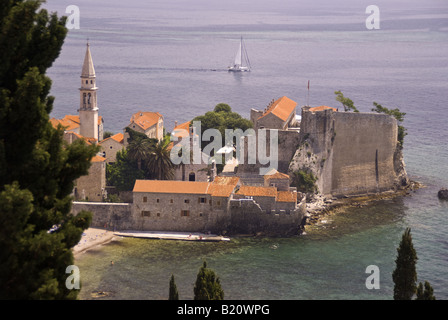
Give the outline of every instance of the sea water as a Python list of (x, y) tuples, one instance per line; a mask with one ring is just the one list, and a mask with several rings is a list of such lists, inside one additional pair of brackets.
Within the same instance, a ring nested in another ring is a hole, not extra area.
[[(79, 103), (79, 79), (88, 37), (97, 75), (99, 109), (107, 131), (122, 132), (133, 113), (140, 111), (158, 111), (163, 115), (167, 132), (173, 129), (175, 120), (181, 123), (213, 109), (217, 103), (228, 103), (233, 110), (248, 118), (251, 108), (263, 109), (274, 99), (285, 96), (297, 101), (299, 107), (305, 104), (340, 107), (333, 92), (340, 89), (363, 112), (370, 112), (374, 101), (388, 108), (397, 108), (406, 113), (404, 125), (408, 131), (404, 145), (405, 168), (411, 178), (426, 186), (405, 196), (360, 208), (352, 208), (330, 217), (301, 236), (288, 238), (232, 238), (231, 242), (211, 243), (132, 239), (122, 239), (81, 255), (75, 262), (80, 267), (82, 286), (80, 299), (92, 299), (92, 292), (106, 292), (104, 299), (167, 299), (170, 274), (175, 276), (181, 299), (192, 299), (195, 277), (204, 260), (219, 276), (227, 299), (393, 299), (392, 273), (398, 244), (405, 228), (411, 226), (414, 244), (419, 259), (417, 265), (418, 281), (430, 281), (437, 299), (447, 299), (448, 241), (446, 230), (448, 223), (448, 203), (437, 199), (437, 190), (448, 185), (448, 118), (446, 104), (448, 99), (448, 4), (444, 1), (374, 1), (380, 11), (380, 30), (367, 30), (365, 21), (369, 15), (365, 11), (371, 1), (221, 1), (215, 0), (169, 1), (98, 1), (77, 0), (80, 11), (80, 29), (69, 31), (60, 56), (48, 72), (53, 82), (51, 94), (56, 97), (52, 117), (61, 118), (67, 114), (77, 114)], [(245, 73), (228, 73), (227, 68), (233, 59), (241, 35), (244, 39), (253, 70)], [(377, 265), (380, 272), (380, 289), (366, 288), (368, 265)], [(72, 1), (49, 0), (45, 6), (62, 14)]]

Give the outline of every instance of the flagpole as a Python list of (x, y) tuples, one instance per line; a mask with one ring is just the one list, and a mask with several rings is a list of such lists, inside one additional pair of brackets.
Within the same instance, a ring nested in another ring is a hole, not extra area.
[(307, 89), (308, 87), (307, 100), (307, 106), (309, 106), (309, 94), (310, 82), (308, 79), (308, 85)]

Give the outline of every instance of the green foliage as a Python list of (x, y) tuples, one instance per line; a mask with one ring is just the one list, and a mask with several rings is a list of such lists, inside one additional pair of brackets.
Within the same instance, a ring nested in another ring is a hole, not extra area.
[(305, 193), (314, 193), (317, 189), (316, 185), (315, 184), (317, 180), (317, 179), (313, 174), (313, 173), (308, 171), (304, 169), (301, 169), (294, 172), (293, 173), (292, 181), (291, 186), (296, 187), (298, 191)]
[[(392, 109), (390, 109), (386, 108), (375, 102), (372, 104), (376, 107), (371, 109), (373, 111), (379, 113), (383, 113), (392, 116), (400, 123), (404, 122), (404, 117), (407, 113), (401, 112), (398, 108)], [(399, 124), (398, 127), (398, 135), (397, 139), (400, 147), (403, 147), (404, 139), (404, 138), (407, 134), (407, 129), (403, 126)]]
[(224, 300), (224, 293), (221, 286), (219, 277), (215, 273), (212, 269), (207, 268), (206, 262), (204, 260), (203, 264), (198, 273), (194, 288), (194, 300)]
[[(63, 142), (63, 128), (54, 129), (49, 122), (49, 115), (53, 106), (54, 97), (50, 96), (51, 80), (44, 74), (59, 54), (66, 34), (65, 20), (40, 8), (42, 1), (3, 0), (0, 9), (0, 191), (0, 299), (76, 299), (78, 290), (68, 290), (65, 285), (66, 267), (73, 264), (73, 255), (71, 249), (80, 239), (83, 231), (91, 221), (91, 213), (83, 212), (75, 217), (70, 214), (74, 181), (81, 176), (88, 173), (91, 158), (98, 152), (98, 146), (88, 146), (81, 141), (68, 145)], [(58, 226), (54, 232), (48, 232), (52, 226)]]
[[(194, 121), (201, 121), (201, 135), (208, 129), (215, 129), (219, 130), (222, 138), (221, 145), (224, 146), (225, 144), (225, 129), (240, 129), (244, 131), (250, 128), (253, 128), (253, 125), (251, 121), (242, 117), (237, 113), (231, 111), (231, 107), (223, 103), (221, 103), (215, 106), (214, 111), (210, 111), (200, 116), (195, 117), (191, 122), (192, 126)], [(210, 142), (207, 141), (202, 141), (202, 149)]]
[(110, 131), (105, 131), (103, 134), (103, 139), (106, 139), (114, 135), (114, 133)]
[(412, 242), (411, 229), (407, 227), (404, 233), (403, 233), (401, 241), (397, 249), (396, 268), (393, 272), (392, 276), (394, 284), (394, 300), (411, 300), (416, 291), (416, 284), (417, 278), (416, 265), (418, 258)]
[(130, 142), (130, 143), (127, 148), (127, 154), (129, 158), (136, 161), (138, 166), (139, 171), (142, 167), (142, 161), (148, 158), (152, 145), (153, 145), (149, 139), (145, 138), (139, 138), (141, 137), (134, 139)]
[(114, 186), (120, 191), (132, 191), (136, 179), (152, 179), (165, 180), (172, 179), (174, 175), (174, 166), (170, 158), (170, 153), (169, 146), (170, 142), (169, 137), (159, 141), (155, 139), (151, 139), (145, 136), (143, 137), (137, 134), (130, 139), (130, 143), (127, 148), (121, 151), (116, 153), (116, 162), (106, 166), (106, 177), (108, 186)]
[(121, 151), (117, 152), (116, 157), (116, 162), (111, 164), (106, 164), (106, 170), (107, 184), (111, 186), (115, 186), (119, 191), (130, 191), (132, 190), (137, 179), (145, 179), (145, 174), (143, 170), (138, 168), (137, 161), (132, 159), (128, 156), (128, 152), (125, 148)]
[(346, 97), (344, 97), (343, 93), (339, 90), (340, 91), (335, 91), (336, 96), (336, 100), (342, 104), (346, 112), (352, 110), (355, 112), (359, 112), (357, 108), (354, 105), (353, 101), (350, 99)]
[(433, 293), (434, 291), (432, 287), (428, 281), (425, 281), (424, 285), (420, 282), (418, 286), (416, 294), (416, 299), (414, 300), (436, 300), (436, 299)]
[(222, 112), (229, 113), (231, 112), (231, 108), (228, 104), (222, 103), (220, 103), (216, 105), (214, 109), (214, 112)]
[(169, 284), (169, 296), (168, 300), (179, 300), (179, 296), (176, 284), (175, 283), (174, 275), (171, 275), (170, 281)]
[(169, 146), (171, 141), (167, 139), (164, 139), (151, 147), (149, 150), (147, 161), (147, 171), (149, 175), (159, 180), (168, 180), (173, 178), (174, 174), (174, 164), (171, 162)]

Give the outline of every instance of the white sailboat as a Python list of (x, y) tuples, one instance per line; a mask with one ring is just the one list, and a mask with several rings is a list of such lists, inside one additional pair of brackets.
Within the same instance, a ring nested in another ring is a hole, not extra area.
[(251, 65), (250, 67), (250, 62), (248, 57), (246, 49), (243, 42), (243, 38), (241, 36), (241, 39), (237, 53), (236, 53), (234, 61), (232, 66), (229, 67), (228, 70), (233, 72), (250, 71)]

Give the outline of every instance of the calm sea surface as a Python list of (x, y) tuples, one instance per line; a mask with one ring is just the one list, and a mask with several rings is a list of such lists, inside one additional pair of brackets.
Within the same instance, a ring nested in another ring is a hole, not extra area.
[[(307, 98), (307, 83), (310, 79), (310, 105), (326, 105), (339, 107), (333, 91), (339, 90), (352, 99), (360, 111), (369, 112), (374, 102), (406, 112), (405, 160), (409, 176), (427, 186), (405, 197), (381, 202), (333, 216), (300, 237), (288, 238), (237, 238), (228, 243), (197, 243), (124, 239), (84, 254), (75, 263), (80, 267), (82, 284), (81, 299), (91, 299), (94, 291), (110, 292), (109, 299), (167, 299), (170, 275), (174, 273), (181, 298), (192, 299), (195, 278), (203, 260), (220, 275), (226, 299), (391, 299), (393, 294), (392, 272), (395, 266), (396, 250), (405, 227), (411, 227), (418, 258), (418, 281), (430, 281), (438, 299), (448, 299), (448, 202), (438, 201), (437, 190), (448, 185), (448, 3), (444, 1), (328, 1), (315, 0), (237, 1), (200, 0), (186, 1), (164, 0), (88, 1), (47, 0), (46, 8), (64, 15), (66, 7), (75, 3), (80, 9), (80, 29), (69, 31), (61, 54), (48, 73), (53, 80), (52, 93), (56, 98), (52, 117), (77, 113), (79, 101), (79, 81), (87, 37), (90, 42), (97, 75), (99, 107), (108, 131), (119, 132), (127, 125), (132, 113), (139, 111), (157, 111), (163, 114), (168, 132), (173, 129), (174, 121), (183, 122), (211, 110), (217, 103), (224, 102), (248, 119), (251, 107), (264, 108), (271, 100), (285, 95), (304, 106)], [(240, 36), (244, 37), (253, 70), (242, 74), (228, 73), (226, 69), (235, 54)], [(380, 30), (368, 30), (365, 25), (366, 7), (373, 3), (380, 9)], [(380, 290), (368, 290), (365, 285), (368, 265), (377, 265), (380, 270)]]

